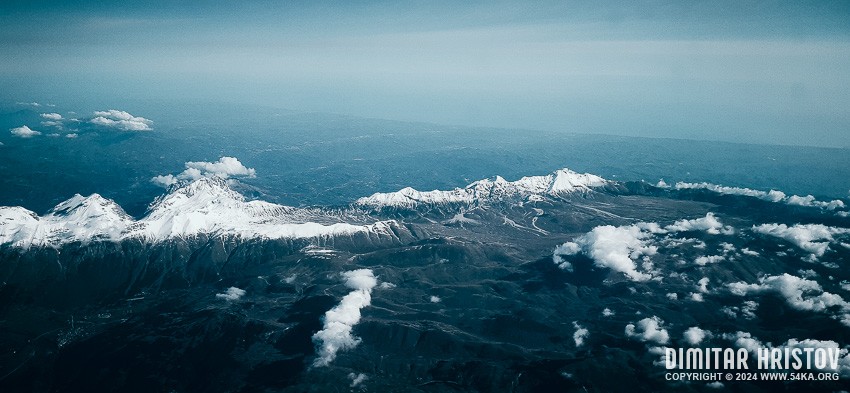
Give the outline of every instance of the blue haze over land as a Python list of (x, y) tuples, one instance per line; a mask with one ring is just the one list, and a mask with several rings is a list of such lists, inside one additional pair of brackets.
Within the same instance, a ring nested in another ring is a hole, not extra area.
[(97, 108), (126, 106), (132, 99), (159, 102), (229, 102), (388, 119), (474, 126), (519, 128), (574, 133), (591, 133), (845, 148), (850, 146), (850, 72), (850, 4), (844, 1), (794, 2), (767, 1), (698, 3), (670, 1), (636, 2), (432, 2), (413, 4), (386, 2), (338, 2), (206, 1), (183, 4), (167, 1), (110, 3), (99, 1), (4, 1), (0, 8), (0, 97), (9, 101), (45, 101)]

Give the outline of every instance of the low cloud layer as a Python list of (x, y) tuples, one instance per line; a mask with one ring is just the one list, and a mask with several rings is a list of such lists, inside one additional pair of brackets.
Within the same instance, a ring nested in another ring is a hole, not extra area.
[(231, 157), (221, 157), (217, 162), (186, 162), (184, 171), (176, 175), (169, 174), (156, 176), (151, 179), (151, 182), (162, 187), (168, 187), (183, 181), (191, 181), (206, 177), (218, 177), (226, 179), (232, 177), (246, 177), (251, 178), (256, 177), (256, 173), (255, 169), (244, 166), (237, 158)]
[[(782, 202), (791, 205), (817, 207), (829, 210), (843, 209), (845, 206), (844, 202), (840, 200), (834, 200), (826, 202), (822, 201), (817, 201), (813, 195), (801, 196), (795, 195), (787, 196), (783, 191), (771, 190), (767, 192), (763, 191), (746, 188), (724, 186), (708, 183), (694, 183), (678, 182), (675, 186), (676, 189), (704, 189), (726, 195), (739, 195), (752, 197), (776, 203)], [(665, 187), (666, 183), (662, 184), (660, 182), (658, 186)]]
[[(657, 236), (680, 232), (699, 231), (714, 235), (719, 234), (729, 235), (735, 232), (731, 226), (725, 226), (711, 213), (707, 213), (705, 217), (679, 220), (663, 228), (656, 223), (640, 223), (617, 227), (609, 225), (595, 227), (591, 231), (557, 247), (553, 252), (553, 260), (562, 270), (573, 271), (573, 264), (564, 257), (581, 253), (591, 258), (596, 266), (606, 268), (623, 273), (633, 281), (646, 281), (654, 278), (651, 257), (658, 252)], [(697, 264), (715, 263), (721, 261), (723, 257), (704, 257), (697, 260)]]
[(43, 134), (41, 132), (30, 129), (28, 126), (24, 125), (24, 126), (13, 128), (9, 132), (14, 136), (22, 138), (29, 138)]
[(323, 329), (314, 334), (312, 338), (317, 347), (317, 357), (312, 365), (316, 367), (328, 366), (336, 357), (339, 350), (349, 350), (359, 345), (361, 339), (352, 335), (352, 328), (361, 320), (361, 309), (371, 304), (371, 292), (378, 282), (371, 269), (360, 269), (343, 273), (345, 285), (354, 290), (343, 298), (339, 304), (325, 313)]
[(748, 332), (739, 331), (735, 333), (727, 333), (720, 336), (724, 339), (733, 341), (738, 348), (743, 348), (754, 354), (761, 348), (774, 348), (782, 350), (796, 348), (805, 350), (807, 348), (815, 349), (820, 348), (837, 352), (837, 364), (827, 363), (830, 368), (834, 366), (835, 371), (843, 378), (850, 377), (850, 348), (846, 347), (842, 348), (837, 342), (830, 340), (806, 339), (800, 339), (792, 338), (783, 343), (776, 346), (769, 342), (765, 343), (761, 341)]
[(830, 243), (835, 241), (835, 236), (850, 233), (850, 229), (826, 226), (821, 224), (801, 224), (790, 226), (790, 227), (785, 224), (774, 224), (764, 224), (752, 227), (754, 232), (783, 239), (790, 242), (805, 251), (810, 253), (815, 256), (820, 257), (828, 250)]
[(57, 105), (53, 104), (43, 104), (36, 102), (16, 102), (16, 105), (25, 106), (36, 108), (43, 107), (54, 107)]
[(650, 244), (652, 233), (645, 224), (635, 224), (635, 225), (615, 227), (608, 225), (595, 227), (589, 232), (579, 237), (572, 242), (568, 242), (558, 247), (555, 251), (555, 261), (561, 268), (569, 270), (573, 267), (559, 256), (562, 255), (574, 255), (580, 252), (593, 259), (597, 266), (607, 268), (623, 273), (634, 281), (646, 281), (652, 278), (651, 274), (638, 271), (635, 260), (644, 256), (656, 255), (657, 247)]
[(146, 118), (134, 116), (125, 111), (111, 109), (106, 111), (98, 111), (94, 112), (94, 117), (89, 122), (95, 125), (125, 131), (151, 131), (153, 122)]
[(674, 232), (703, 231), (710, 234), (724, 234), (728, 235), (734, 233), (734, 231), (730, 226), (725, 226), (715, 217), (713, 213), (707, 213), (705, 217), (694, 219), (689, 219), (679, 220), (664, 228), (668, 231)]
[(802, 311), (827, 312), (835, 308), (839, 312), (833, 316), (850, 327), (850, 304), (839, 295), (824, 291), (822, 287), (816, 281), (804, 279), (785, 273), (781, 275), (761, 277), (757, 283), (749, 284), (742, 282), (731, 283), (727, 285), (731, 293), (740, 296), (764, 294), (771, 293), (781, 296), (791, 308)]
[(737, 195), (754, 197), (760, 199), (773, 202), (779, 202), (785, 199), (786, 195), (783, 191), (771, 190), (767, 192), (748, 188), (734, 187), (723, 186), (705, 182), (699, 183), (694, 183), (678, 182), (675, 186), (676, 189), (706, 189), (720, 194), (731, 195)]

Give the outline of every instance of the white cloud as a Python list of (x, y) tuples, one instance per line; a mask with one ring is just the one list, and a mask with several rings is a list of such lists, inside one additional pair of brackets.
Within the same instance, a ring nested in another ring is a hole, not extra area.
[(433, 303), (437, 303), (441, 302), (442, 299), (438, 296), (430, 296), (430, 302)]
[(755, 256), (759, 256), (760, 254), (756, 251), (751, 250), (747, 248), (742, 248), (741, 251), (744, 255)]
[(68, 135), (67, 133), (65, 137), (70, 139), (77, 138), (78, 136), (78, 134), (76, 133), (69, 133)]
[(834, 200), (827, 202), (817, 201), (814, 196), (810, 195), (804, 196), (800, 196), (794, 195), (789, 197), (786, 203), (790, 205), (808, 206), (812, 206), (824, 208), (828, 210), (834, 210), (846, 207), (842, 200)]
[(724, 260), (724, 257), (719, 255), (715, 255), (711, 256), (701, 256), (695, 259), (694, 263), (700, 266), (704, 266), (708, 264), (716, 263), (720, 262)]
[(224, 156), (215, 162), (185, 162), (186, 169), (175, 176), (171, 174), (155, 176), (150, 180), (155, 184), (166, 188), (182, 180), (191, 181), (206, 177), (219, 177), (223, 178), (238, 177), (247, 177), (251, 178), (256, 177), (256, 173), (255, 169), (244, 166), (237, 158)]
[(800, 277), (808, 279), (814, 278), (818, 277), (818, 273), (811, 269), (800, 269), (796, 272), (800, 275)]
[[(728, 333), (721, 336), (725, 339), (734, 341), (736, 346), (740, 348), (744, 348), (755, 354), (760, 348), (774, 348), (782, 350), (783, 354), (785, 348), (792, 349), (797, 348), (801, 349), (810, 348), (816, 349), (821, 348), (838, 352), (838, 360), (836, 372), (840, 374), (843, 378), (850, 376), (850, 349), (847, 347), (841, 348), (837, 342), (829, 340), (805, 339), (801, 340), (793, 338), (789, 339), (785, 343), (775, 346), (770, 343), (764, 343), (746, 332), (739, 331), (733, 334)], [(827, 367), (831, 367), (828, 362)]]
[(700, 292), (704, 293), (708, 293), (708, 290), (707, 286), (710, 281), (708, 277), (704, 277), (698, 281), (699, 287)]
[(594, 260), (596, 266), (607, 268), (623, 273), (634, 281), (645, 281), (652, 278), (651, 274), (638, 271), (635, 262), (640, 257), (654, 255), (657, 251), (657, 247), (650, 244), (652, 232), (658, 229), (657, 224), (640, 223), (635, 225), (615, 227), (610, 225), (594, 227), (594, 229), (570, 242), (564, 244), (555, 249), (555, 263), (563, 260), (559, 255), (572, 255), (581, 252)]
[(689, 220), (679, 220), (668, 226), (665, 229), (672, 232), (703, 231), (710, 234), (731, 234), (735, 231), (729, 226), (725, 226), (713, 215), (715, 214), (708, 212), (705, 217)]
[(178, 182), (178, 179), (173, 175), (169, 174), (167, 175), (159, 175), (152, 178), (151, 181), (155, 184), (166, 188)]
[(230, 301), (234, 301), (239, 299), (246, 294), (245, 290), (235, 287), (229, 287), (225, 293), (216, 294), (216, 298), (224, 299)]
[(40, 107), (44, 106), (49, 107), (54, 107), (57, 105), (53, 104), (41, 104), (37, 102), (16, 102), (16, 105), (27, 106), (36, 107)]
[(696, 326), (694, 326), (686, 330), (683, 334), (683, 336), (687, 343), (693, 346), (699, 345), (704, 339), (711, 336), (711, 332), (702, 329)]
[(662, 243), (664, 247), (671, 248), (679, 247), (685, 245), (692, 244), (699, 245), (698, 249), (699, 248), (704, 248), (705, 244), (698, 239), (694, 238), (678, 238), (668, 237), (664, 239), (663, 238)]
[[(846, 348), (840, 348), (837, 342), (829, 340), (824, 340), (808, 339), (800, 340), (792, 338), (781, 345), (777, 348), (798, 348), (802, 349), (809, 348), (818, 349), (816, 348), (831, 349), (838, 352), (838, 366), (836, 371), (843, 377), (847, 377), (850, 376), (850, 351)], [(829, 362), (826, 366), (830, 367)]]
[(759, 305), (756, 301), (748, 300), (750, 301), (744, 301), (741, 307), (740, 306), (741, 313), (745, 318), (751, 320), (756, 318), (755, 312)]
[(589, 330), (583, 327), (574, 320), (573, 325), (576, 330), (573, 335), (574, 341), (577, 348), (583, 346), (585, 340), (589, 334)]
[[(639, 222), (635, 224), (616, 227), (609, 225), (599, 226), (580, 236), (555, 248), (552, 257), (554, 263), (564, 270), (573, 271), (573, 264), (564, 257), (581, 253), (593, 260), (596, 266), (607, 268), (624, 274), (633, 281), (645, 281), (657, 278), (650, 257), (658, 252), (658, 244), (669, 247), (678, 247), (687, 242), (698, 242), (693, 247), (704, 248), (706, 244), (696, 239), (671, 239), (672, 233), (684, 231), (704, 231), (710, 234), (732, 234), (735, 230), (729, 226), (725, 226), (710, 212), (703, 217), (690, 220), (684, 219), (662, 228), (658, 223)], [(697, 258), (696, 263), (702, 265), (719, 262), (723, 257), (711, 256)], [(640, 259), (640, 270), (637, 266)], [(666, 235), (659, 240), (660, 235)]]
[(107, 111), (98, 111), (94, 112), (95, 117), (90, 120), (90, 123), (106, 127), (113, 128), (125, 131), (148, 131), (152, 130), (151, 126), (153, 122), (151, 120), (141, 117), (136, 117), (125, 111), (111, 109)]
[(837, 235), (850, 233), (850, 229), (826, 226), (821, 224), (798, 224), (790, 227), (785, 224), (777, 224), (764, 224), (752, 227), (753, 231), (762, 234), (784, 239), (794, 244), (798, 247), (818, 257), (823, 256), (828, 248), (830, 242), (834, 241), (834, 235)]
[(637, 339), (646, 342), (652, 342), (661, 345), (669, 343), (669, 334), (667, 330), (662, 327), (663, 321), (659, 318), (654, 316), (650, 318), (645, 318), (634, 324), (628, 324), (625, 328), (625, 333), (627, 337)]
[(190, 176), (194, 178), (198, 172), (202, 177), (218, 176), (224, 178), (232, 176), (255, 177), (256, 173), (254, 169), (245, 167), (237, 158), (224, 156), (220, 158), (217, 162), (187, 162), (185, 165), (188, 170), (197, 170), (197, 172), (192, 171)]
[(801, 196), (796, 195), (788, 196), (781, 191), (773, 190), (767, 192), (745, 188), (722, 186), (709, 183), (690, 183), (680, 182), (675, 185), (675, 189), (706, 189), (720, 194), (749, 196), (776, 203), (783, 202), (789, 205), (816, 207), (832, 210), (840, 209), (845, 207), (844, 201), (839, 200), (834, 200), (827, 202), (817, 201), (813, 195)]
[(615, 315), (615, 312), (609, 309), (610, 308), (605, 308), (604, 310), (603, 308), (602, 315), (605, 317), (609, 317)]
[(41, 135), (41, 132), (30, 129), (27, 125), (10, 129), (11, 135), (22, 138), (32, 138), (30, 137)]
[(703, 302), (704, 300), (703, 294), (699, 293), (692, 293), (690, 294), (690, 298), (692, 301), (699, 302)]
[(706, 386), (713, 389), (720, 389), (724, 388), (725, 385), (722, 382), (716, 381), (708, 383), (707, 382)]
[(366, 374), (362, 373), (357, 374), (353, 373), (349, 373), (348, 377), (352, 381), (350, 385), (351, 388), (357, 387), (367, 380), (368, 380), (368, 376)]
[(678, 300), (678, 294), (673, 292), (669, 293), (667, 293), (666, 296), (669, 300)]
[[(564, 270), (573, 271), (573, 265), (563, 257), (581, 253), (591, 258), (596, 266), (610, 269), (623, 273), (634, 281), (645, 281), (655, 278), (650, 257), (657, 253), (658, 244), (676, 247), (690, 241), (699, 242), (695, 239), (670, 239), (670, 232), (691, 231), (704, 231), (711, 234), (730, 234), (735, 232), (732, 227), (723, 225), (712, 213), (707, 213), (705, 217), (679, 220), (663, 228), (657, 223), (642, 222), (630, 225), (616, 227), (609, 225), (599, 226), (569, 242), (556, 247), (553, 253), (553, 262)], [(717, 262), (716, 257), (697, 259), (697, 263)], [(659, 243), (656, 239), (657, 235), (667, 235)], [(641, 272), (636, 262), (641, 259)]]
[(570, 262), (565, 260), (561, 255), (575, 255), (581, 251), (581, 247), (577, 243), (573, 242), (568, 242), (558, 246), (557, 246), (553, 252), (553, 261), (560, 269), (565, 270), (571, 272), (573, 271), (573, 266)]
[(721, 336), (727, 340), (734, 341), (736, 347), (741, 348), (747, 349), (750, 353), (755, 353), (761, 348), (766, 347), (761, 341), (754, 337), (748, 332), (739, 331), (733, 334), (726, 333)]
[(815, 281), (803, 279), (786, 273), (781, 275), (762, 277), (757, 284), (748, 284), (741, 282), (726, 284), (734, 295), (743, 296), (752, 294), (775, 293), (781, 295), (791, 307), (798, 310), (823, 312), (828, 308), (837, 306), (844, 310), (850, 309), (850, 304), (845, 301), (838, 295), (823, 291), (822, 287)]
[(39, 115), (46, 120), (41, 122), (41, 125), (47, 127), (55, 127), (61, 129), (64, 127), (62, 122), (63, 118), (61, 114), (57, 113), (43, 113)]
[(354, 290), (342, 298), (339, 304), (325, 313), (323, 329), (315, 333), (311, 338), (318, 346), (317, 351), (318, 357), (312, 365), (316, 367), (326, 366), (332, 362), (339, 351), (351, 349), (359, 345), (361, 339), (352, 335), (352, 328), (361, 320), (361, 309), (371, 304), (371, 291), (378, 283), (371, 269), (360, 269), (343, 273), (345, 280), (345, 285)]
[(784, 200), (786, 196), (783, 192), (774, 190), (767, 192), (745, 188), (723, 186), (704, 182), (700, 183), (692, 183), (678, 182), (675, 186), (676, 189), (706, 189), (720, 194), (749, 196), (773, 202), (778, 202)]

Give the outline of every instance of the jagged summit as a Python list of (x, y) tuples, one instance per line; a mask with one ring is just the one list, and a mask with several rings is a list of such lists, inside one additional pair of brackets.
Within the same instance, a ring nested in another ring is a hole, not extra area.
[(498, 176), (493, 179), (483, 179), (472, 183), (465, 187), (446, 191), (441, 190), (425, 191), (418, 191), (410, 187), (404, 188), (396, 192), (384, 193), (376, 193), (368, 197), (358, 199), (356, 203), (360, 205), (376, 208), (387, 207), (403, 207), (410, 208), (420, 205), (436, 205), (484, 203), (505, 198), (533, 198), (547, 195), (556, 196), (579, 192), (589, 192), (594, 188), (606, 185), (608, 181), (598, 176), (587, 173), (581, 174), (565, 168), (543, 176), (528, 176), (512, 182)]
[(46, 231), (45, 235), (48, 243), (79, 241), (83, 242), (96, 239), (110, 239), (118, 237), (131, 224), (133, 220), (117, 203), (98, 194), (92, 194), (86, 198), (77, 193), (73, 197), (61, 203), (55, 207), (44, 217), (39, 220), (42, 228)]
[(67, 200), (62, 202), (49, 211), (48, 215), (79, 219), (88, 219), (105, 216), (111, 216), (117, 219), (129, 219), (131, 218), (117, 203), (98, 194), (94, 193), (87, 197), (77, 194)]

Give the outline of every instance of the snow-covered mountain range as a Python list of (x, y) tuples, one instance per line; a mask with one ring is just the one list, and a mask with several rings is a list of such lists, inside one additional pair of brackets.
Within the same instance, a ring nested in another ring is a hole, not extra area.
[(581, 174), (565, 168), (544, 176), (528, 176), (511, 182), (497, 175), (493, 180), (485, 179), (474, 182), (463, 188), (457, 188), (450, 190), (419, 191), (409, 187), (403, 189), (396, 192), (384, 193), (378, 193), (356, 200), (357, 205), (375, 208), (390, 207), (397, 207), (411, 208), (420, 205), (437, 205), (460, 204), (472, 205), (479, 203), (485, 203), (506, 198), (523, 198), (529, 200), (538, 200), (546, 196), (561, 196), (574, 193), (588, 192), (595, 188), (602, 187), (611, 182), (590, 173)]
[(242, 195), (230, 189), (225, 178), (202, 178), (177, 188), (155, 201), (145, 217), (135, 220), (124, 212), (116, 203), (97, 194), (84, 197), (78, 194), (58, 205), (43, 217), (21, 207), (0, 207), (0, 243), (19, 247), (60, 245), (66, 243), (105, 240), (117, 241), (132, 238), (153, 242), (174, 238), (201, 235), (235, 236), (245, 238), (310, 238), (366, 232), (382, 233), (389, 231), (390, 220), (361, 225), (347, 223), (316, 210), (301, 209), (260, 201), (246, 201)]
[[(145, 216), (136, 221), (113, 201), (96, 194), (85, 197), (78, 194), (60, 204), (42, 217), (22, 207), (0, 207), (0, 243), (19, 247), (42, 246), (55, 246), (68, 243), (107, 240), (139, 239), (150, 243), (175, 238), (208, 235), (269, 239), (290, 238), (313, 238), (327, 236), (348, 235), (359, 232), (389, 234), (394, 221), (375, 221), (368, 223), (351, 223), (348, 215), (336, 216), (320, 209), (307, 209), (284, 206), (257, 200), (249, 201), (228, 186), (228, 180), (218, 177), (205, 177), (173, 188), (154, 202)], [(390, 193), (379, 193), (357, 200), (353, 207), (379, 210), (384, 207), (416, 207), (423, 204), (438, 205), (458, 204), (475, 205), (511, 198), (533, 200), (576, 193), (586, 193), (611, 183), (597, 175), (577, 173), (568, 169), (560, 169), (549, 175), (524, 177), (511, 183), (500, 177), (477, 181), (461, 189), (422, 192), (409, 188)]]

